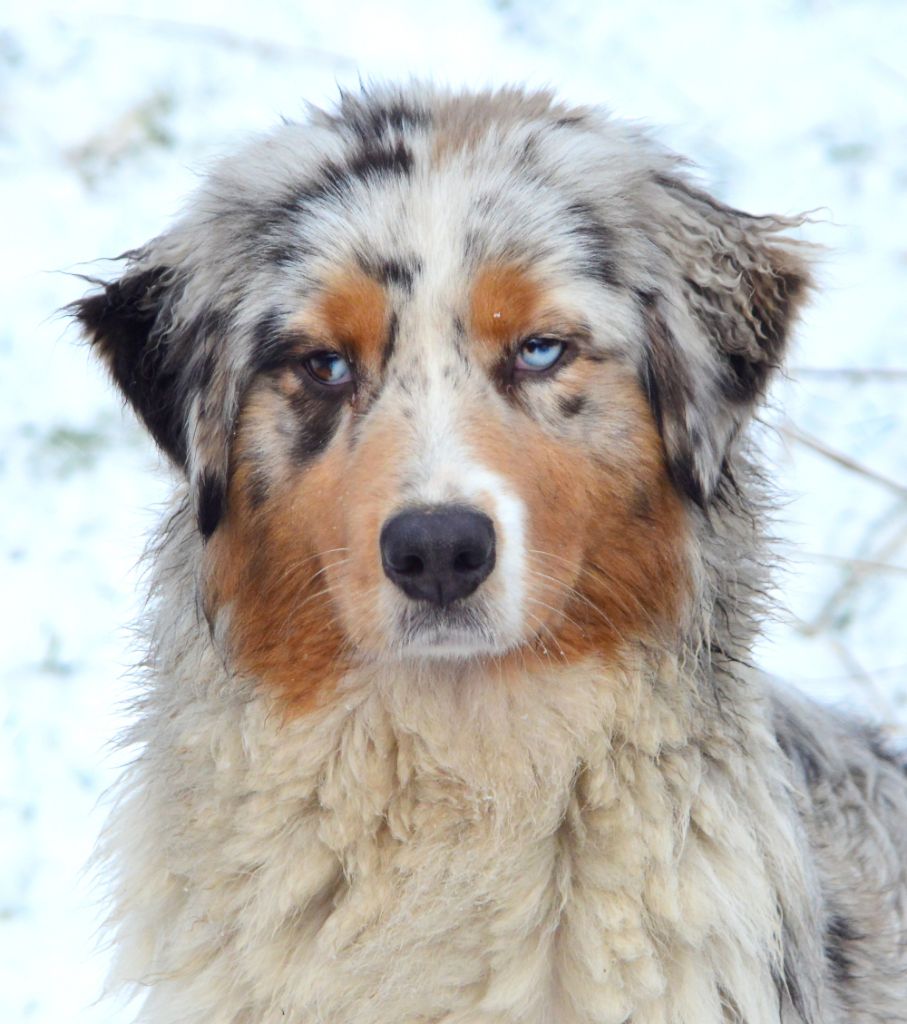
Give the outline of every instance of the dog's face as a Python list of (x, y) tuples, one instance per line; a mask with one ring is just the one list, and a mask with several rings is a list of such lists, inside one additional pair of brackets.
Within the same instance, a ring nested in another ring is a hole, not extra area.
[(205, 544), (200, 584), (209, 618), (227, 615), (231, 655), (245, 672), (306, 697), (353, 659), (450, 659), (609, 656), (623, 643), (663, 637), (679, 625), (690, 590), (688, 557), (694, 509), (707, 509), (719, 488), (733, 441), (778, 359), (807, 275), (792, 244), (776, 237), (782, 221), (748, 217), (712, 201), (677, 175), (673, 160), (642, 137), (592, 111), (568, 111), (540, 95), (453, 97), (416, 89), (344, 100), (338, 115), (287, 126), (216, 171), (182, 222), (135, 254), (124, 278), (79, 304), (77, 313), (155, 438), (187, 474)]

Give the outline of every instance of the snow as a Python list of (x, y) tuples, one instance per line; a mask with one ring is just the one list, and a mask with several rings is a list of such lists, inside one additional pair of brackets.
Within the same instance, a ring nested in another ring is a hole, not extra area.
[[(9, 5), (0, 34), (0, 210), (3, 226), (0, 343), (0, 490), (3, 522), (0, 677), (0, 1021), (113, 1023), (130, 1019), (125, 1007), (97, 1003), (108, 954), (94, 949), (95, 893), (81, 871), (104, 817), (98, 799), (123, 758), (104, 749), (127, 716), (128, 668), (135, 660), (126, 626), (139, 609), (139, 551), (167, 488), (166, 470), (56, 310), (84, 290), (72, 273), (104, 273), (104, 266), (83, 261), (118, 254), (161, 230), (211, 158), (311, 101), (330, 103), (338, 84), (414, 75), (473, 86), (514, 81), (554, 86), (569, 100), (607, 103), (617, 114), (652, 123), (666, 142), (694, 158), (713, 189), (733, 205), (759, 212), (817, 211), (806, 237), (828, 247), (821, 268), (823, 291), (807, 315), (787, 379), (776, 388), (765, 431), (779, 485), (788, 496), (777, 529), (789, 542), (789, 570), (781, 582), (788, 611), (770, 629), (758, 655), (768, 670), (822, 698), (857, 708), (901, 730), (907, 723), (907, 445), (903, 444), (907, 415), (907, 6), (890, 0), (765, 2), (568, 0), (555, 6), (535, 0), (463, 0), (450, 7), (409, 1), (226, 5), (207, 0)], [(794, 429), (891, 482), (878, 482), (791, 438)], [(841, 367), (885, 371), (856, 376), (836, 373)]]

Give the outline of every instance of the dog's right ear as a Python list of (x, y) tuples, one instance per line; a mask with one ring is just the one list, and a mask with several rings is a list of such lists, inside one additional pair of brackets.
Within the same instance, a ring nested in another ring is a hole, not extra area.
[(226, 510), (229, 440), (236, 414), (233, 376), (218, 366), (218, 355), (228, 331), (228, 318), (211, 309), (203, 309), (187, 317), (182, 311), (185, 283), (179, 272), (170, 267), (133, 262), (120, 279), (108, 283), (98, 282), (101, 290), (71, 304), (66, 310), (78, 321), (94, 348), (108, 366), (114, 380), (162, 450), (186, 473), (201, 533), (207, 539), (216, 529)]
[(179, 466), (185, 467), (187, 459), (185, 416), (178, 373), (166, 337), (170, 323), (174, 288), (173, 276), (166, 268), (155, 267), (126, 273), (121, 279), (101, 285), (103, 290), (72, 303), (67, 309), (80, 324), (92, 345), (107, 365), (115, 382), (163, 451)]

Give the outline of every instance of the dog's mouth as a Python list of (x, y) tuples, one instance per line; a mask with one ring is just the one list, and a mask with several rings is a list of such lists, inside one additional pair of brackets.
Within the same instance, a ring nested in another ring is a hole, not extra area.
[(507, 647), (490, 624), (487, 609), (476, 603), (457, 602), (442, 608), (420, 601), (406, 608), (400, 620), (396, 647), (400, 654), (407, 656), (452, 659), (501, 654)]

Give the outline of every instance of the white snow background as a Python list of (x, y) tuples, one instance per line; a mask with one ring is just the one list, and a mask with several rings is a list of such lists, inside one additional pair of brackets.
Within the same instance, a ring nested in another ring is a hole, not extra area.
[(116, 775), (119, 756), (104, 747), (124, 721), (128, 666), (135, 660), (126, 626), (139, 608), (139, 551), (167, 490), (166, 469), (85, 349), (54, 311), (84, 292), (83, 282), (60, 271), (105, 274), (113, 265), (83, 263), (138, 245), (165, 227), (211, 157), (284, 117), (302, 114), (304, 99), (330, 104), (340, 83), (415, 75), (471, 86), (512, 82), (554, 86), (567, 100), (605, 103), (617, 114), (659, 126), (662, 140), (696, 160), (714, 193), (733, 205), (757, 212), (817, 211), (805, 237), (829, 247), (820, 272), (823, 289), (801, 328), (787, 378), (775, 390), (768, 445), (785, 502), (777, 529), (789, 542), (789, 570), (780, 583), (789, 612), (769, 630), (758, 657), (772, 672), (823, 699), (859, 708), (899, 731), (907, 725), (907, 210), (907, 4), (893, 0), (767, 2), (618, 0), (463, 0), (447, 6), (409, 0), (227, 4), (206, 0), (5, 4), (0, 25), (0, 221), (2, 260), (0, 310), (0, 538), (0, 1021), (92, 1024), (129, 1019), (124, 1006), (95, 1002), (108, 956), (95, 948), (96, 893), (80, 873), (104, 817), (97, 798)]

